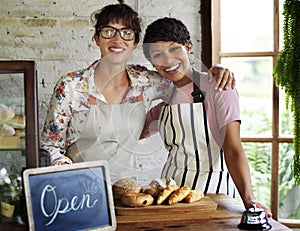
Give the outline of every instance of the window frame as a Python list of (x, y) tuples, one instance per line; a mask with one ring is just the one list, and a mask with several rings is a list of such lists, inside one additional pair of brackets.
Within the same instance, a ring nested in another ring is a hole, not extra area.
[[(220, 0), (201, 0), (201, 27), (202, 25), (201, 34), (201, 54), (202, 62), (208, 67), (212, 66), (212, 64), (221, 63), (221, 58), (228, 57), (272, 57), (273, 67), (279, 54), (279, 0), (273, 0), (274, 9), (273, 10), (273, 34), (274, 38), (273, 51), (259, 52), (221, 52), (221, 33)], [(272, 135), (267, 137), (241, 137), (242, 142), (249, 142), (270, 143), (272, 147), (271, 168), (271, 195), (270, 208), (273, 214), (273, 219), (278, 220), (278, 204), (279, 195), (278, 191), (279, 173), (279, 143), (293, 143), (293, 138), (284, 136), (280, 136), (279, 125), (279, 89), (276, 85), (276, 81), (273, 76), (272, 97)], [(300, 221), (296, 220), (280, 219), (279, 221), (287, 226), (295, 228), (300, 226)]]

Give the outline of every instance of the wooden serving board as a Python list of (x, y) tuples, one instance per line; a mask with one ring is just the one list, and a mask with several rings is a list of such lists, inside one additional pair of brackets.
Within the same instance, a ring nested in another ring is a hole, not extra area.
[(210, 197), (206, 196), (205, 195), (202, 199), (196, 202), (192, 203), (188, 203), (182, 202), (171, 205), (154, 205), (143, 207), (125, 207), (118, 203), (115, 204), (115, 207), (116, 215), (132, 216), (145, 215), (155, 216), (162, 215), (167, 215), (172, 213), (181, 214), (194, 213), (192, 214), (199, 213), (197, 214), (203, 213), (201, 214), (206, 213), (210, 211), (215, 211), (217, 208), (217, 203), (213, 201)]

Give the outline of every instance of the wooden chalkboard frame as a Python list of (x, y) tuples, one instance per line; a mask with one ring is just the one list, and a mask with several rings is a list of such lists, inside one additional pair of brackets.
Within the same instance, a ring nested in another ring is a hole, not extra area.
[[(30, 231), (39, 230), (93, 230), (110, 231), (116, 229), (116, 221), (110, 177), (107, 161), (97, 161), (78, 163), (68, 165), (54, 166), (26, 169), (23, 173), (24, 187), (28, 217), (29, 227)], [(86, 194), (82, 193), (84, 190)]]

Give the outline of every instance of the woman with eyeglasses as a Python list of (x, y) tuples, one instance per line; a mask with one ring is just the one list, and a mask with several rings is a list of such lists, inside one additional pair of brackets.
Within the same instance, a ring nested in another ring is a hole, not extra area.
[[(134, 149), (142, 131), (146, 114), (153, 100), (160, 99), (167, 102), (171, 96), (174, 90), (173, 84), (159, 76), (156, 72), (150, 71), (143, 67), (134, 65), (126, 65), (139, 41), (141, 29), (138, 14), (120, 0), (120, 4), (108, 5), (92, 14), (91, 18), (95, 28), (94, 39), (100, 50), (101, 58), (84, 69), (68, 73), (60, 78), (55, 87), (49, 106), (47, 115), (41, 137), (41, 148), (49, 153), (51, 165), (69, 164), (75, 162), (102, 160), (108, 160), (112, 182), (122, 178), (136, 178), (138, 171), (136, 156), (143, 153), (134, 153)], [(218, 79), (224, 79), (220, 83), (221, 89), (228, 82), (226, 86), (235, 80), (228, 70), (223, 68), (215, 68)]]

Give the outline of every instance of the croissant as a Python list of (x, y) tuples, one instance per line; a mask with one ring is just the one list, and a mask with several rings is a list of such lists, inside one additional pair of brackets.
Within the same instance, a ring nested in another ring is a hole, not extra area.
[(176, 190), (180, 187), (176, 185), (169, 185), (158, 195), (157, 199), (156, 204), (160, 205), (161, 204)]
[(191, 190), (189, 186), (185, 185), (181, 187), (172, 193), (168, 199), (168, 203), (169, 205), (177, 203), (181, 201), (189, 194)]
[(204, 197), (204, 193), (200, 190), (196, 189), (192, 190), (191, 190), (189, 194), (184, 198), (184, 201), (188, 203), (192, 203), (198, 201)]

